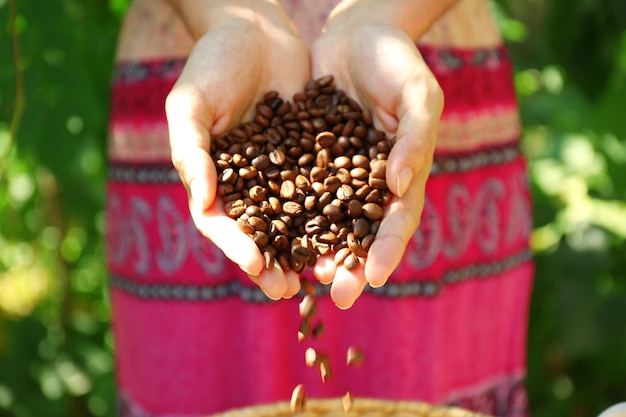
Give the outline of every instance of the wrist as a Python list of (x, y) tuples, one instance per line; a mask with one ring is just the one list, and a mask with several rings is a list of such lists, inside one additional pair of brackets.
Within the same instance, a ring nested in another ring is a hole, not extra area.
[(286, 14), (276, 0), (253, 1), (239, 0), (169, 0), (185, 23), (193, 38), (197, 39), (206, 33), (212, 30), (225, 27), (236, 28), (248, 28), (253, 27), (264, 29), (282, 27), (295, 32), (295, 28), (291, 24)]
[(386, 25), (395, 27), (405, 33), (416, 42), (450, 7), (452, 7), (458, 0), (388, 0), (384, 1), (376, 0), (344, 0), (330, 13), (325, 30), (355, 30), (363, 26), (380, 25)]

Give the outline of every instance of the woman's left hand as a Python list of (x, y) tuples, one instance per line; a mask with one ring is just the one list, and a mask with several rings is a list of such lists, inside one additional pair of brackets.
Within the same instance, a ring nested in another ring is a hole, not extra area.
[(388, 207), (376, 237), (367, 257), (359, 268), (349, 271), (342, 267), (336, 267), (331, 257), (321, 258), (314, 270), (315, 277), (322, 283), (332, 283), (331, 297), (338, 307), (344, 309), (349, 308), (360, 295), (368, 283), (374, 287), (382, 286), (400, 262), (411, 237), (419, 225), (424, 202), (425, 186), (431, 168), (438, 128), (438, 123), (443, 107), (443, 94), (436, 80), (422, 58), (414, 42), (405, 32), (391, 24), (369, 23), (357, 26), (344, 24), (333, 26), (331, 22), (312, 48), (311, 54), (313, 77), (318, 78), (333, 73), (338, 88), (343, 89), (349, 95), (371, 110), (376, 127), (384, 131), (391, 137), (396, 136), (395, 144), (388, 158), (386, 175), (388, 187), (394, 195)]

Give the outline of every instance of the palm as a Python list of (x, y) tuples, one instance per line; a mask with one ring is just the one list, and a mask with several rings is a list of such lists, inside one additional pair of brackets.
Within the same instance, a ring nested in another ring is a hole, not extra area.
[[(313, 76), (318, 77), (325, 74), (334, 74), (339, 88), (343, 89), (372, 111), (375, 124), (392, 136), (397, 136), (397, 142), (388, 159), (387, 183), (394, 196), (363, 267), (351, 272), (334, 266), (329, 260), (322, 262), (315, 272), (321, 282), (334, 282), (330, 294), (339, 307), (349, 307), (361, 293), (368, 282), (376, 287), (384, 284), (393, 270), (398, 264), (412, 234), (418, 226), (424, 199), (424, 189), (433, 153), (438, 119), (442, 108), (442, 96), (436, 81), (421, 58), (414, 43), (402, 32), (390, 26), (372, 25), (354, 31), (334, 30), (326, 32), (314, 45), (312, 51)], [(402, 174), (407, 166), (413, 174), (408, 183)]]
[(284, 296), (288, 288), (296, 292), (297, 278), (290, 275), (288, 280), (278, 269), (271, 274), (263, 271), (263, 257), (253, 241), (237, 227), (236, 222), (225, 215), (223, 204), (220, 199), (216, 199), (217, 177), (215, 167), (210, 156), (210, 137), (225, 133), (250, 115), (256, 103), (266, 91), (275, 90), (288, 97), (300, 89), (310, 77), (307, 51), (303, 43), (286, 28), (267, 32), (257, 28), (237, 28), (223, 27), (210, 32), (198, 40), (179, 79), (168, 97), (166, 108), (167, 112), (173, 161), (185, 185), (190, 191), (190, 212), (199, 231), (217, 245), (225, 255), (251, 275), (260, 275), (253, 278), (272, 297)]

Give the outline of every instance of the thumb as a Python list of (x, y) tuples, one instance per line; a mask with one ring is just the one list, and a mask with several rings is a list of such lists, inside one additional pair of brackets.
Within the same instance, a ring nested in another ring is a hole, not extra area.
[(172, 162), (189, 194), (191, 208), (201, 213), (213, 204), (215, 198), (217, 183), (217, 175), (215, 167), (210, 155), (210, 135), (208, 126), (212, 124), (209, 113), (205, 108), (201, 95), (190, 87), (175, 86), (166, 101), (166, 112), (168, 123)]

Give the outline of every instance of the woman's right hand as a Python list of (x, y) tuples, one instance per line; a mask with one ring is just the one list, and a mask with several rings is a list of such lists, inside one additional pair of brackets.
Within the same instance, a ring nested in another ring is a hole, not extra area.
[(225, 133), (251, 116), (256, 104), (265, 92), (276, 89), (283, 97), (290, 98), (310, 79), (308, 51), (288, 17), (275, 1), (263, 0), (251, 3), (239, 1), (171, 0), (197, 41), (178, 80), (167, 98), (166, 105), (172, 160), (188, 192), (190, 213), (198, 230), (220, 248), (227, 257), (238, 265), (271, 298), (291, 297), (300, 290), (299, 276), (293, 272), (284, 273), (278, 265), (270, 271), (264, 268), (264, 258), (252, 239), (238, 228), (236, 222), (225, 214), (223, 200), (216, 198), (217, 174), (210, 153), (211, 138)]

